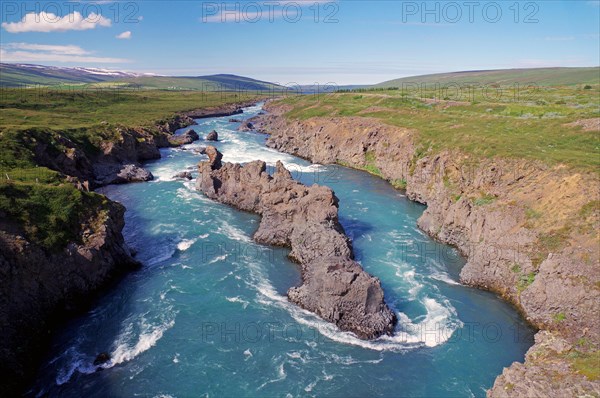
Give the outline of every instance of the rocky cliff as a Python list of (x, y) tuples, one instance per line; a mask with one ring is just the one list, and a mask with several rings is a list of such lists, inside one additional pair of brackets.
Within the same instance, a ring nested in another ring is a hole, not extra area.
[(126, 272), (138, 267), (123, 239), (121, 232), (124, 225), (123, 216), (125, 209), (117, 203), (106, 201), (94, 209), (89, 209), (91, 216), (83, 220), (77, 238), (61, 251), (50, 252), (27, 240), (18, 226), (0, 217), (0, 316), (0, 328), (2, 335), (0, 342), (0, 370), (3, 381), (0, 386), (0, 396), (16, 396), (33, 372), (44, 351), (52, 330), (62, 318), (79, 310), (110, 283)]
[[(552, 350), (540, 343), (543, 339), (539, 337), (528, 355), (524, 366), (517, 363), (506, 369), (489, 392), (490, 396), (531, 396), (534, 391), (537, 396), (555, 397), (570, 396), (575, 390), (599, 394), (600, 386), (596, 376), (585, 377), (581, 362), (574, 359), (597, 360), (600, 341), (600, 318), (598, 314), (600, 298), (600, 279), (598, 230), (600, 226), (599, 193), (596, 175), (577, 172), (562, 166), (549, 167), (542, 163), (513, 159), (478, 158), (464, 153), (446, 151), (434, 153), (418, 145), (417, 132), (383, 124), (375, 119), (358, 117), (312, 118), (305, 120), (289, 120), (285, 115), (289, 108), (271, 102), (267, 108), (271, 113), (252, 120), (256, 130), (270, 134), (267, 146), (319, 163), (336, 163), (368, 171), (389, 181), (395, 186), (405, 190), (408, 198), (428, 205), (427, 209), (418, 221), (418, 225), (434, 238), (456, 246), (468, 259), (460, 275), (462, 283), (496, 292), (514, 304), (533, 325), (570, 347), (568, 353)], [(537, 378), (534, 384), (526, 374)], [(560, 379), (561, 383), (548, 381)]]
[(174, 136), (173, 132), (181, 128), (186, 127), (195, 123), (193, 119), (186, 115), (177, 115), (170, 120), (161, 122), (152, 128), (128, 128), (116, 127), (110, 134), (110, 139), (104, 139), (98, 143), (98, 147), (86, 149), (80, 144), (59, 133), (42, 132), (30, 138), (35, 161), (38, 165), (47, 167), (83, 181), (87, 181), (91, 187), (95, 187), (118, 183), (152, 180), (153, 176), (142, 168), (141, 162), (160, 158), (159, 148), (178, 146), (188, 143), (199, 138), (195, 132), (188, 132), (180, 136)]
[(307, 187), (293, 180), (288, 170), (279, 161), (272, 176), (267, 173), (265, 161), (255, 161), (244, 165), (221, 162), (222, 154), (211, 145), (205, 149), (210, 161), (200, 162), (196, 188), (211, 198), (239, 209), (260, 214), (262, 218), (254, 237), (257, 242), (291, 248), (290, 258), (300, 264), (303, 284), (292, 288), (287, 293), (291, 301), (329, 321), (335, 323), (340, 329), (353, 332), (359, 337), (368, 339), (391, 333), (396, 322), (395, 314), (385, 304), (383, 291), (378, 280), (367, 273), (353, 259), (352, 247), (338, 220), (338, 200), (332, 190), (322, 186)]
[[(35, 243), (17, 220), (0, 211), (0, 309), (0, 328), (2, 335), (0, 342), (0, 396), (18, 396), (34, 372), (53, 330), (63, 319), (85, 307), (89, 301), (125, 272), (140, 266), (132, 257), (121, 233), (124, 223), (124, 207), (101, 196), (86, 193), (83, 197), (96, 199), (87, 202), (75, 229), (71, 235), (75, 237), (69, 244), (54, 251)], [(150, 180), (153, 176), (140, 165), (143, 161), (160, 158), (159, 148), (183, 145), (199, 138), (195, 131), (188, 131), (181, 135), (173, 136), (175, 130), (194, 124), (194, 118), (241, 113), (241, 107), (251, 104), (244, 102), (182, 113), (148, 128), (107, 127), (108, 131), (99, 131), (98, 136), (103, 138), (91, 149), (89, 143), (76, 141), (59, 132), (33, 129), (23, 136), (23, 151), (29, 151), (36, 164), (63, 173), (65, 183), (71, 183), (82, 191), (109, 184)]]

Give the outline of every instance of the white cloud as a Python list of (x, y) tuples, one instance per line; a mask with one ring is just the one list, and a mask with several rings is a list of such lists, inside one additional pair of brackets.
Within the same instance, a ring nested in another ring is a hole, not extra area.
[(114, 36), (118, 39), (127, 39), (125, 40), (131, 39), (132, 35), (132, 32), (130, 31), (126, 31), (121, 33), (116, 36)]
[(75, 10), (72, 14), (68, 14), (62, 17), (56, 15), (52, 13), (40, 12), (39, 14), (33, 13), (28, 13), (18, 22), (4, 22), (0, 25), (9, 33), (36, 32), (52, 32), (74, 30), (86, 30), (93, 29), (99, 26), (103, 27), (107, 27), (111, 26), (111, 20), (95, 13), (90, 13), (86, 18), (80, 13)]
[(85, 50), (78, 46), (74, 45), (49, 45), (41, 44), (19, 43), (9, 43), (2, 46), (5, 48), (17, 50), (37, 51), (44, 52), (50, 52), (58, 54), (71, 55), (83, 55), (90, 54), (90, 52)]
[(78, 46), (72, 45), (52, 45), (21, 43), (7, 43), (0, 46), (0, 57), (3, 62), (61, 62), (84, 63), (126, 63), (131, 61), (126, 59), (105, 57), (92, 56), (93, 52), (84, 49)]

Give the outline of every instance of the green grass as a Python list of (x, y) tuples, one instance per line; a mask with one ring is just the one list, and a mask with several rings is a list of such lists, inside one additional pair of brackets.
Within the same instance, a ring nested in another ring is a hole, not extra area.
[(60, 156), (66, 149), (61, 138), (69, 138), (77, 148), (90, 155), (99, 153), (101, 141), (115, 141), (120, 139), (119, 129), (142, 127), (153, 133), (157, 123), (164, 123), (173, 117), (174, 113), (257, 98), (251, 95), (214, 93), (151, 91), (129, 91), (121, 92), (99, 91), (36, 90), (0, 89), (0, 209), (0, 216), (8, 218), (22, 228), (28, 239), (49, 250), (59, 250), (79, 236), (82, 224), (106, 209), (108, 202), (103, 196), (78, 190), (59, 173), (37, 165), (34, 153), (38, 146), (44, 147), (47, 154), (52, 157)]
[(566, 357), (569, 361), (573, 369), (578, 373), (593, 381), (600, 380), (600, 351), (598, 350), (591, 352), (582, 352), (574, 350), (566, 354)]
[(399, 179), (391, 181), (391, 183), (394, 188), (399, 189), (405, 190), (407, 187), (407, 181), (404, 179)]
[(485, 194), (480, 197), (475, 199), (472, 203), (476, 206), (482, 206), (487, 205), (493, 203), (496, 199), (496, 197), (492, 195), (486, 194)]
[(598, 131), (584, 131), (582, 127), (570, 125), (575, 121), (600, 117), (600, 77), (591, 90), (584, 90), (581, 86), (542, 87), (526, 90), (517, 90), (511, 87), (502, 87), (503, 95), (498, 99), (490, 99), (480, 92), (475, 92), (473, 101), (467, 101), (450, 104), (433, 98), (440, 98), (438, 91), (432, 90), (415, 93), (402, 93), (401, 90), (363, 91), (359, 97), (354, 93), (338, 93), (318, 96), (300, 96), (287, 98), (281, 101), (293, 107), (287, 114), (288, 118), (304, 120), (313, 117), (359, 116), (375, 118), (386, 124), (411, 129), (417, 132), (417, 143), (425, 154), (431, 154), (445, 150), (457, 150), (478, 158), (503, 157), (536, 160), (552, 165), (562, 164), (579, 170), (599, 172), (600, 168), (600, 135)]
[(528, 220), (532, 220), (541, 218), (542, 214), (542, 213), (530, 208), (526, 208), (525, 211), (525, 215)]
[(436, 84), (473, 84), (474, 82), (484, 85), (490, 85), (499, 84), (504, 85), (519, 84), (524, 85), (535, 84), (541, 86), (578, 85), (592, 86), (589, 84), (597, 84), (600, 77), (600, 68), (596, 67), (585, 67), (581, 68), (542, 68), (495, 70), (456, 72), (409, 77), (387, 81), (376, 85), (377, 88), (404, 87), (411, 83), (426, 84), (431, 85)]
[(371, 151), (367, 151), (364, 156), (365, 156), (365, 163), (364, 170), (372, 174), (380, 177), (382, 176), (381, 172), (375, 163), (376, 163), (376, 158), (375, 153)]
[(71, 241), (76, 241), (81, 223), (92, 215), (92, 211), (105, 207), (108, 202), (103, 196), (94, 193), (82, 192), (78, 190), (71, 184), (43, 184), (14, 182), (0, 184), (0, 212), (22, 226), (28, 238), (49, 250), (58, 250)]
[(600, 212), (600, 200), (595, 200), (589, 202), (580, 209), (579, 214), (582, 218), (586, 218), (595, 213), (596, 212)]
[(534, 282), (536, 276), (535, 272), (531, 272), (527, 274), (521, 274), (517, 283), (517, 290), (520, 294), (523, 291)]
[(120, 90), (86, 90), (20, 89), (5, 89), (0, 89), (0, 131), (15, 129), (40, 128), (58, 130), (82, 128), (90, 128), (105, 129), (105, 125), (114, 126), (153, 126), (157, 120), (172, 118), (173, 113), (218, 105), (258, 97), (249, 93), (208, 93), (192, 91), (182, 92), (155, 90), (142, 91)]
[(558, 313), (553, 315), (553, 320), (558, 323), (564, 321), (566, 318), (566, 314), (562, 312)]

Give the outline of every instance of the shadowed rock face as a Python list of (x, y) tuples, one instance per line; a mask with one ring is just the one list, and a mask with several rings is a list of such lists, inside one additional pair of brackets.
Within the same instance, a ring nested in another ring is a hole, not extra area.
[(50, 336), (49, 332), (67, 316), (72, 316), (88, 305), (95, 296), (124, 274), (140, 266), (125, 243), (121, 232), (124, 226), (124, 207), (114, 202), (109, 202), (106, 213), (90, 208), (93, 217), (81, 224), (78, 241), (70, 243), (60, 251), (49, 251), (26, 239), (20, 227), (0, 216), (0, 334), (0, 371), (3, 381), (0, 385), (0, 397), (19, 396), (26, 383), (33, 375), (40, 358), (44, 355)]
[(222, 155), (216, 148), (209, 146), (206, 150), (209, 160), (200, 163), (196, 187), (210, 198), (243, 210), (260, 214), (262, 219), (254, 238), (257, 242), (291, 248), (290, 258), (300, 264), (303, 282), (301, 286), (291, 288), (287, 293), (291, 301), (329, 321), (335, 323), (341, 330), (354, 332), (359, 338), (368, 339), (392, 333), (396, 320), (395, 314), (386, 305), (379, 280), (365, 272), (359, 264), (353, 260), (352, 247), (338, 220), (338, 200), (331, 188), (315, 185), (308, 187), (293, 180), (289, 172), (280, 161), (272, 177), (267, 173), (265, 161), (255, 161), (244, 165), (221, 162)]

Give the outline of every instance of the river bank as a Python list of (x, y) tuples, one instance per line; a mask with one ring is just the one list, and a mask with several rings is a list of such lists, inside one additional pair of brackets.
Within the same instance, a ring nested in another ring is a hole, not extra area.
[[(69, 228), (70, 239), (66, 247), (46, 247), (28, 238), (28, 232), (13, 215), (0, 211), (0, 276), (3, 282), (0, 288), (1, 307), (0, 324), (3, 334), (0, 350), (0, 371), (6, 381), (0, 388), (3, 396), (18, 395), (31, 379), (54, 331), (68, 319), (79, 313), (124, 275), (141, 266), (123, 239), (125, 207), (88, 190), (116, 182), (123, 183), (151, 179), (151, 174), (142, 169), (142, 162), (162, 157), (158, 148), (181, 146), (173, 137), (175, 130), (195, 124), (194, 118), (209, 117), (215, 114), (236, 114), (255, 100), (226, 104), (177, 114), (148, 128), (115, 128), (112, 139), (101, 142), (98, 150), (92, 151), (59, 132), (44, 134), (37, 132), (31, 139), (31, 152), (36, 164), (60, 173), (61, 177), (55, 190), (60, 190), (63, 183), (68, 206), (77, 206), (77, 220), (64, 228)], [(3, 193), (10, 198), (33, 194), (28, 186), (22, 185), (18, 182), (3, 181)], [(56, 195), (35, 184), (36, 195)], [(18, 207), (13, 204), (10, 209)]]
[(456, 246), (469, 260), (461, 272), (461, 281), (466, 284), (495, 292), (516, 305), (528, 320), (540, 330), (524, 366), (517, 363), (506, 369), (489, 392), (489, 396), (561, 396), (579, 394), (583, 391), (597, 394), (600, 389), (599, 381), (584, 376), (587, 367), (576, 360), (583, 357), (593, 366), (598, 350), (600, 325), (597, 316), (597, 304), (600, 297), (597, 242), (598, 213), (593, 204), (598, 195), (597, 178), (591, 173), (574, 172), (565, 167), (549, 167), (540, 162), (498, 158), (480, 159), (455, 151), (444, 151), (430, 155), (422, 152), (416, 141), (416, 131), (389, 126), (375, 119), (363, 117), (313, 118), (302, 120), (286, 118), (291, 107), (271, 102), (266, 107), (270, 113), (251, 120), (257, 129), (270, 135), (267, 141), (269, 147), (322, 164), (336, 163), (368, 171), (391, 182), (395, 186), (404, 190), (409, 198), (429, 206), (417, 223), (423, 230), (436, 239)]
[[(201, 136), (216, 129), (220, 140), (212, 144), (224, 153), (223, 162), (246, 164), (262, 158), (271, 174), (280, 160), (296, 179), (308, 187), (314, 183), (330, 186), (339, 198), (339, 221), (352, 243), (356, 260), (366, 272), (380, 279), (389, 307), (400, 319), (394, 335), (365, 341), (289, 301), (286, 295), (290, 287), (302, 285), (301, 269), (288, 259), (289, 249), (261, 245), (252, 239), (260, 223), (260, 217), (213, 201), (195, 190), (194, 182), (173, 177), (181, 171), (189, 171), (196, 177), (202, 142), (161, 150), (162, 158), (144, 165), (156, 178), (148, 183), (112, 185), (100, 189), (103, 194), (127, 207), (124, 237), (145, 266), (129, 276), (95, 303), (93, 310), (75, 320), (59, 332), (29, 394), (66, 397), (129, 395), (135, 394), (183, 396), (208, 395), (229, 396), (281, 396), (287, 394), (308, 396), (483, 396), (502, 367), (522, 358), (532, 343), (532, 331), (509, 305), (490, 294), (458, 284), (458, 271), (464, 260), (455, 249), (431, 240), (415, 226), (424, 208), (369, 174), (343, 167), (317, 165), (265, 147), (265, 135), (236, 132), (241, 124), (224, 117), (199, 120), (196, 129)], [(107, 352), (111, 358), (98, 373), (93, 363), (99, 352)], [(245, 110), (241, 120), (261, 113), (260, 105)], [(427, 256), (415, 248), (444, 254), (443, 258)], [(501, 336), (488, 332), (499, 329)]]

